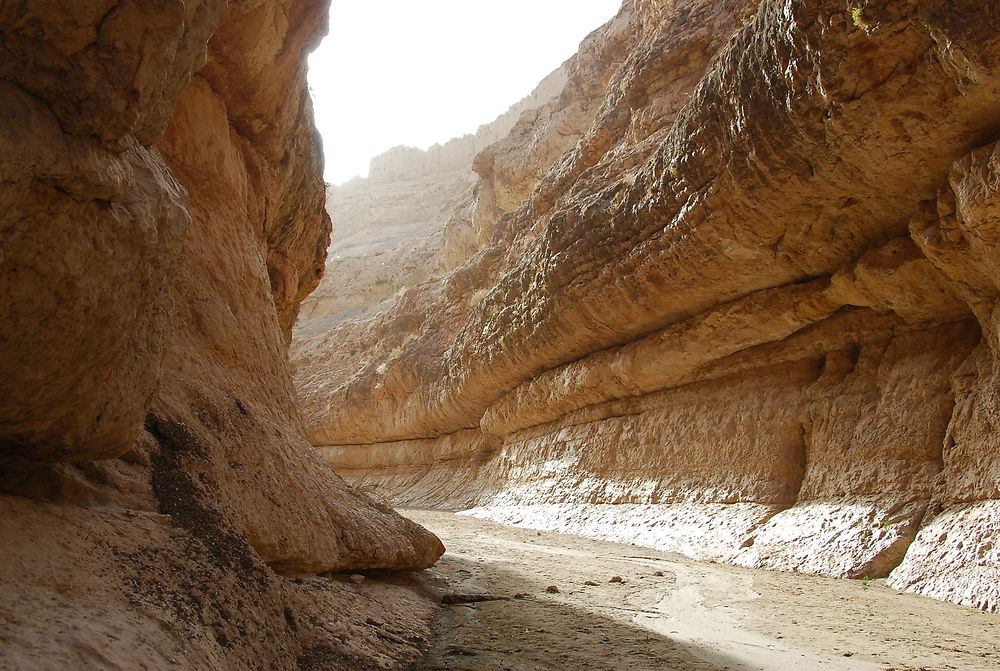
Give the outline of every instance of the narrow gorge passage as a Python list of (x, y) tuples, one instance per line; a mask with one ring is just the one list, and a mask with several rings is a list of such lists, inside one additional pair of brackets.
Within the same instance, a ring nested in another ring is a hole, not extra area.
[(689, 560), (678, 555), (562, 534), (510, 527), (446, 512), (407, 510), (402, 513), (437, 534), (449, 549), (432, 571), (443, 577), (454, 593), (498, 595), (508, 599), (446, 606), (435, 622), (433, 643), (418, 668), (423, 671), (526, 671), (576, 669), (583, 671), (721, 670), (738, 671), (825, 670), (834, 671), (989, 670), (1000, 666), (997, 619), (978, 611), (897, 592), (877, 582), (848, 581), (790, 573), (770, 572)]
[[(396, 130), (421, 111), (439, 122), (454, 108), (423, 77), (433, 74), (463, 103), (503, 90), (484, 64), (492, 56), (506, 73), (533, 42), (521, 28), (537, 28), (543, 44), (581, 15), (584, 0), (431, 3), (311, 0), (3, 1), (0, 16), (0, 671), (643, 671), (679, 669), (1000, 670), (1000, 1), (986, 0), (614, 0), (550, 62), (532, 57), (525, 81), (467, 121), (402, 138)], [(371, 159), (368, 175), (335, 185), (326, 168), (344, 149), (318, 133), (311, 92), (324, 86), (362, 121), (335, 124), (352, 137), (370, 126), (393, 147)], [(309, 56), (327, 33), (362, 86), (319, 81)], [(375, 8), (372, 19), (353, 22), (345, 6)], [(403, 72), (439, 46), (444, 59)], [(470, 517), (395, 509), (464, 511)]]

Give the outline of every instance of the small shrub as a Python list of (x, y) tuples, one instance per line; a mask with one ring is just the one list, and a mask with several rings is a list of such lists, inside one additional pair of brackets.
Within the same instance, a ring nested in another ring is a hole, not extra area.
[(867, 34), (870, 34), (878, 28), (878, 24), (873, 24), (869, 22), (865, 16), (865, 11), (867, 8), (867, 3), (863, 4), (851, 6), (849, 12), (854, 26), (862, 30)]

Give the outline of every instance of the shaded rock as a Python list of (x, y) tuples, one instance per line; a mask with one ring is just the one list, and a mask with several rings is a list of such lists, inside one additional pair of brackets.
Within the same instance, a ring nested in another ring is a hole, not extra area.
[[(0, 9), (0, 94), (5, 112), (0, 122), (0, 421), (0, 564), (4, 571), (0, 618), (13, 627), (0, 650), (2, 668), (101, 668), (296, 669), (336, 659), (360, 669), (378, 644), (363, 615), (373, 609), (345, 587), (285, 581), (277, 573), (426, 568), (444, 551), (436, 537), (345, 485), (306, 441), (292, 386), (286, 348), (299, 303), (319, 282), (331, 225), (323, 207), (322, 165), (305, 79), (305, 56), (325, 30), (325, 1), (134, 3), (97, 0), (63, 7), (20, 2)], [(378, 597), (407, 634), (379, 648), (391, 665), (409, 666), (426, 637), (430, 600), (387, 587)], [(313, 625), (319, 620), (341, 622), (344, 630), (333, 631)], [(328, 616), (340, 606), (353, 612), (341, 619)]]
[(452, 604), (473, 603), (491, 601), (506, 600), (510, 597), (492, 594), (474, 593), (447, 593), (442, 595), (440, 600), (442, 604), (448, 605)]

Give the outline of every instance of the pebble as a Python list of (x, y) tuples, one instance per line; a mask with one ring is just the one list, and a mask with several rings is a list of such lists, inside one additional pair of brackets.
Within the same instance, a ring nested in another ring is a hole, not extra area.
[(608, 581), (611, 583), (625, 583), (624, 579), (620, 576), (614, 576)]
[(558, 587), (554, 585), (549, 585), (551, 586), (546, 587), (545, 591), (548, 593), (559, 593), (560, 591)]
[(349, 577), (351, 581), (356, 584), (360, 584), (365, 581), (365, 576), (360, 574), (353, 574)]

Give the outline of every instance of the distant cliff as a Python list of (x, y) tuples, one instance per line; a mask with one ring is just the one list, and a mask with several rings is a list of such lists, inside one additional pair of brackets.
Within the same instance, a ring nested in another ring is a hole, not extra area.
[(511, 106), (509, 110), (491, 122), (480, 126), (475, 133), (452, 139), (442, 144), (436, 144), (425, 151), (413, 147), (397, 146), (371, 159), (368, 176), (369, 180), (411, 180), (417, 177), (439, 172), (469, 169), (476, 154), (486, 147), (506, 137), (523, 113), (545, 105), (562, 91), (566, 81), (565, 67), (560, 67), (547, 76), (528, 96)]
[(566, 85), (566, 64), (547, 76), (534, 91), (492, 122), (480, 126), (475, 135), (467, 135), (424, 150), (410, 147), (396, 147), (372, 159), (368, 178), (355, 178), (343, 185), (328, 188), (327, 207), (337, 230), (328, 253), (326, 272), (318, 289), (302, 303), (302, 317), (297, 325), (299, 335), (320, 332), (349, 317), (354, 317), (406, 289), (439, 276), (449, 268), (444, 248), (453, 240), (460, 225), (451, 223), (457, 212), (474, 210), (484, 189), (473, 169), (477, 154), (507, 136), (525, 115), (534, 120), (539, 109), (554, 104)]

